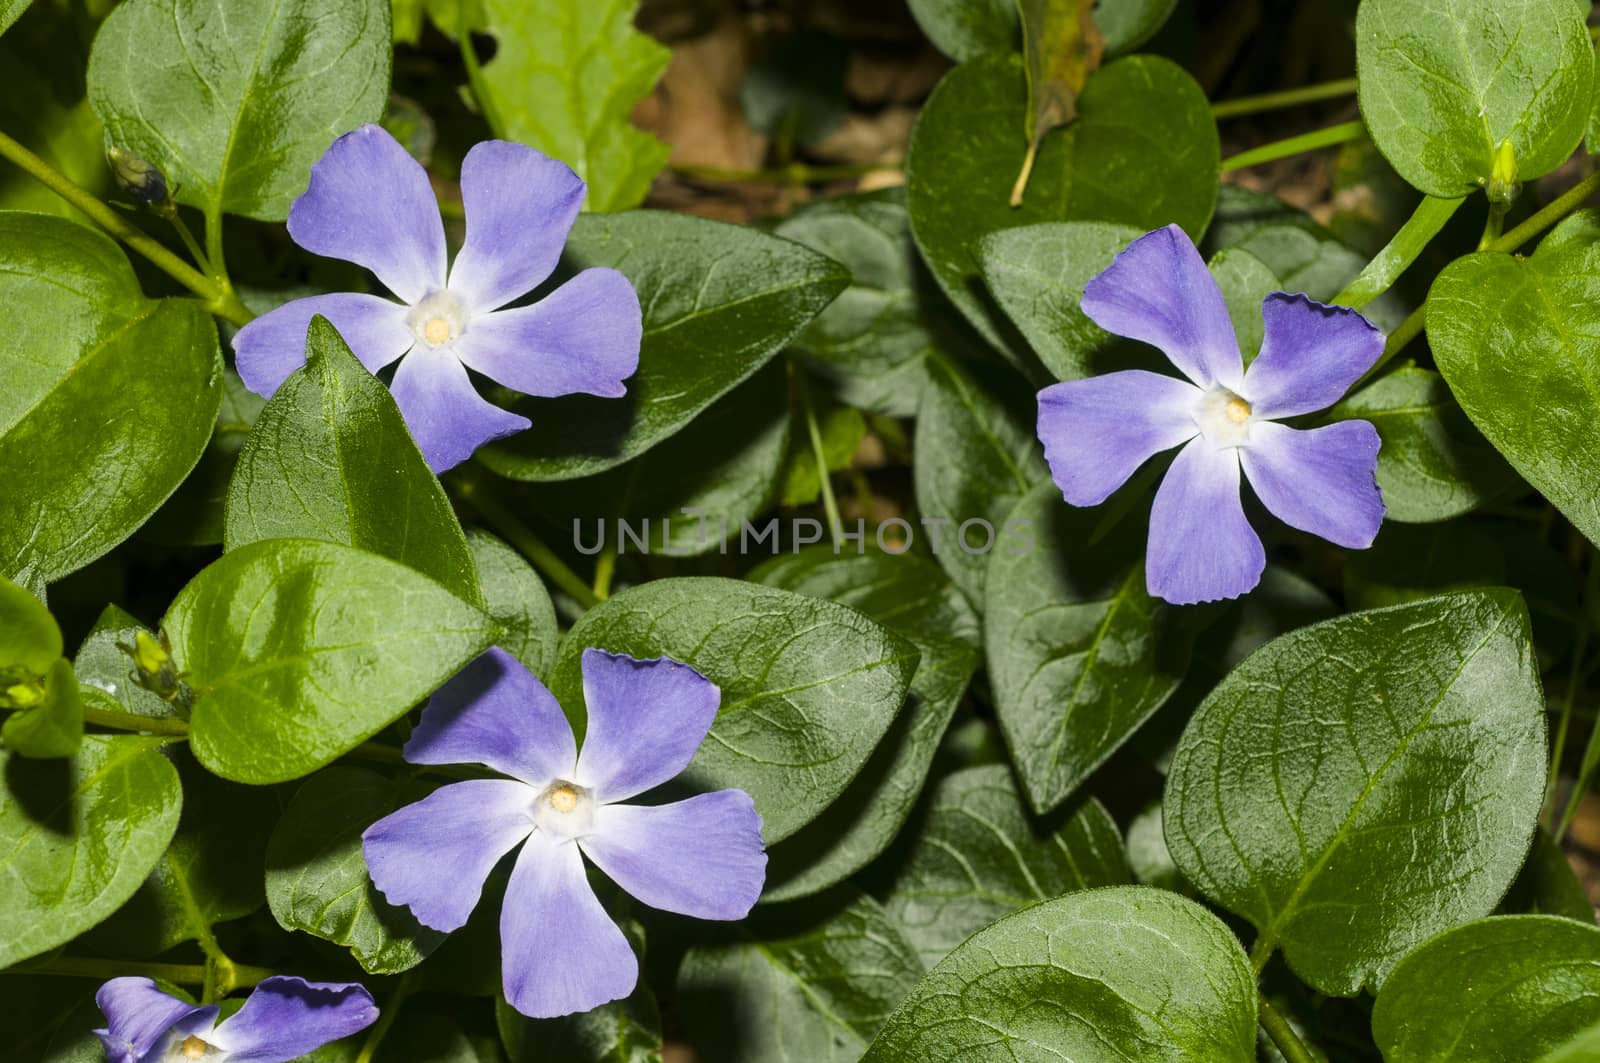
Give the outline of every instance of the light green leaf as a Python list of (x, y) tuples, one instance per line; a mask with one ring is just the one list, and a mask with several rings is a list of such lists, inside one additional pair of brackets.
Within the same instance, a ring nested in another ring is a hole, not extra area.
[(6, 669), (19, 668), (40, 677), (61, 657), (63, 647), (62, 636), (55, 620), (43, 603), (27, 590), (0, 577), (0, 675), (4, 675)]
[(190, 744), (205, 767), (223, 777), (249, 783), (279, 782), (307, 775), (377, 733), (494, 642), (499, 630), (485, 614), (404, 565), (342, 545), (314, 540), (265, 540), (231, 552), (202, 571), (177, 597), (164, 620), (176, 661), (194, 692)]
[(548, 591), (537, 575), (521, 555), (497, 538), (479, 529), (467, 532), (467, 542), (478, 572), (485, 611), (500, 627), (502, 632), (496, 644), (508, 651), (537, 676), (545, 676), (553, 663), (559, 639), (557, 619)]
[(0, 32), (4, 32), (27, 8), (32, 0), (0, 0)]
[(1078, 892), (1025, 909), (980, 931), (934, 968), (897, 1009), (864, 1058), (862, 1063), (924, 1063), (933, 1059), (980, 1063), (1068, 1059), (1089, 1061), (1136, 1060), (1147, 1063), (1251, 1063), (1256, 1059), (1256, 986), (1247, 960), (1227, 926), (1199, 905), (1171, 893), (1143, 887), (1121, 887)]
[(1183, 874), (1211, 900), (1250, 921), (1260, 932), (1254, 952), (1259, 964), (1277, 946), (1302, 980), (1325, 994), (1348, 995), (1382, 984), (1407, 950), (1434, 933), (1491, 911), (1518, 872), (1536, 824), (1545, 777), (1544, 713), (1524, 607), (1514, 590), (1466, 592), (1337, 618), (1281, 636), (1256, 652), (1222, 681), (1193, 717), (1173, 757), (1164, 804), (1166, 841)]
[(1572, 1038), (1565, 1044), (1540, 1058), (1536, 1063), (1592, 1063), (1593, 1059), (1600, 1058), (1600, 1022), (1589, 1027)]
[[(23, 696), (30, 700), (37, 695), (37, 704), (6, 706), (7, 692), (0, 688), (0, 707), (16, 707), (0, 728), (0, 744), (24, 756), (38, 758), (56, 758), (70, 756), (78, 750), (83, 733), (83, 711), (78, 682), (70, 661), (59, 656), (36, 681), (26, 677), (13, 677), (25, 689), (37, 683), (36, 695), (30, 692)], [(0, 667), (0, 685), (9, 681)]]
[(114, 9), (97, 34), (87, 73), (90, 100), (106, 127), (108, 142), (137, 153), (163, 171), (177, 201), (207, 211), (224, 211), (271, 222), (285, 218), (292, 200), (307, 188), (311, 167), (338, 135), (381, 118), (388, 93), (392, 45), (389, 0), (345, 0), (337, 4), (300, 0), (240, 4), (229, 0), (128, 0)]

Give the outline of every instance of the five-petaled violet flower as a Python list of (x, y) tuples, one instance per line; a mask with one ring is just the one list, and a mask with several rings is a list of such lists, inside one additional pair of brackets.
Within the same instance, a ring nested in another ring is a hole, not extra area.
[(1277, 421), (1330, 407), (1376, 362), (1385, 337), (1358, 312), (1282, 292), (1267, 295), (1263, 307), (1265, 335), (1259, 355), (1246, 370), (1222, 294), (1191, 241), (1176, 225), (1140, 236), (1086, 286), (1081, 307), (1101, 328), (1158, 347), (1188, 380), (1133, 369), (1052, 385), (1039, 393), (1038, 431), (1054, 480), (1072, 506), (1102, 503), (1154, 454), (1183, 445), (1156, 493), (1150, 520), (1146, 578), (1150, 594), (1180, 605), (1236, 597), (1256, 586), (1266, 565), (1263, 544), (1246, 519), (1241, 500), (1241, 471), (1268, 510), (1289, 525), (1349, 548), (1370, 547), (1386, 511), (1375, 478), (1380, 439), (1371, 423), (1352, 419), (1309, 430), (1292, 429)]
[(237, 1012), (219, 1024), (217, 1005), (193, 1005), (163, 992), (147, 977), (118, 977), (102, 985), (95, 998), (107, 1021), (107, 1028), (94, 1031), (105, 1046), (108, 1063), (225, 1063), (285, 1063), (370, 1026), (380, 1014), (367, 990), (357, 983), (311, 983), (297, 977), (275, 976), (262, 980)]
[(467, 231), (464, 244), (448, 269), (443, 224), (426, 172), (386, 130), (369, 124), (336, 139), (312, 170), (309, 187), (292, 205), (287, 224), (295, 243), (314, 253), (350, 261), (371, 270), (401, 302), (367, 294), (337, 292), (289, 302), (240, 329), (233, 341), (239, 374), (250, 389), (268, 398), (305, 359), (306, 334), (312, 315), (321, 314), (335, 326), (366, 368), (374, 373), (399, 359), (390, 390), (430, 467), (440, 472), (467, 459), (480, 445), (529, 428), (529, 420), (485, 401), (473, 387), (468, 368), (526, 395), (549, 397), (578, 393), (620, 398), (638, 363), (642, 326), (638, 295), (623, 274), (607, 268), (585, 269), (535, 304), (502, 309), (551, 276), (584, 196), (586, 186), (569, 167), (519, 143), (487, 140), (467, 151), (460, 172)]
[(624, 934), (606, 913), (586, 879), (584, 856), (637, 900), (656, 908), (706, 919), (737, 920), (748, 914), (764, 886), (766, 857), (752, 798), (741, 789), (720, 790), (657, 806), (619, 804), (677, 777), (688, 765), (717, 716), (720, 689), (691, 667), (665, 658), (641, 660), (588, 648), (580, 659), (588, 721), (581, 755), (565, 715), (549, 691), (510, 654), (492, 648), (433, 695), (404, 750), (405, 759), (416, 764), (479, 763), (512, 778), (453, 783), (373, 824), (362, 836), (371, 879), (392, 903), (407, 906), (422, 924), (445, 932), (465, 924), (491, 870), (506, 853), (522, 845), (509, 879), (500, 921), (504, 992), (509, 1004), (530, 1017), (550, 1017), (587, 1010), (630, 994), (637, 980), (637, 959)]

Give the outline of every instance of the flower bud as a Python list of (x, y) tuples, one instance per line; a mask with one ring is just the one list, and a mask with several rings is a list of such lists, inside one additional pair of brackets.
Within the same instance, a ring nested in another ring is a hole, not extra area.
[(118, 647), (132, 659), (135, 668), (129, 675), (135, 684), (170, 702), (186, 704), (188, 696), (187, 687), (182, 682), (171, 656), (169, 641), (164, 631), (155, 637), (142, 629), (135, 632), (133, 646), (118, 643)]
[(1518, 165), (1513, 147), (1510, 140), (1502, 141), (1495, 153), (1491, 174), (1486, 187), (1487, 196), (1491, 203), (1503, 208), (1510, 205), (1516, 199), (1521, 187), (1518, 177)]
[(169, 192), (166, 180), (161, 171), (151, 163), (133, 152), (113, 145), (107, 151), (107, 160), (118, 186), (138, 204), (153, 208), (169, 203)]

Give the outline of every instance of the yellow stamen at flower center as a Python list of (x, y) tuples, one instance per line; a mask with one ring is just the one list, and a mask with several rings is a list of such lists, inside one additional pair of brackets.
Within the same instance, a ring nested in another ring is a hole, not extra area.
[(1243, 399), (1236, 397), (1227, 403), (1224, 412), (1228, 420), (1236, 424), (1244, 424), (1251, 415), (1252, 409), (1249, 403)]
[(209, 1047), (207, 1043), (199, 1037), (190, 1035), (181, 1043), (180, 1050), (184, 1057), (191, 1060), (198, 1060), (203, 1058), (207, 1053)]
[(550, 792), (549, 803), (552, 808), (561, 813), (571, 813), (578, 804), (578, 794), (571, 786), (560, 786)]
[(423, 333), (425, 339), (428, 343), (436, 345), (443, 343), (449, 339), (451, 334), (451, 327), (448, 321), (441, 317), (437, 317), (427, 321), (424, 326)]

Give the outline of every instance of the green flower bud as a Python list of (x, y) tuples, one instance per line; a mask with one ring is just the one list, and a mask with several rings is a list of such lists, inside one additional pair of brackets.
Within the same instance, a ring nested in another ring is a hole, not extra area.
[(112, 146), (107, 150), (107, 160), (118, 186), (141, 206), (154, 207), (169, 203), (170, 198), (166, 179), (159, 169), (149, 162), (136, 154), (120, 147)]
[(1518, 165), (1513, 147), (1510, 140), (1502, 141), (1495, 153), (1491, 174), (1486, 189), (1487, 195), (1491, 203), (1503, 207), (1508, 206), (1516, 199), (1521, 187), (1518, 177)]
[(133, 646), (118, 643), (118, 647), (132, 659), (134, 668), (129, 677), (135, 684), (154, 693), (164, 700), (186, 707), (189, 697), (188, 688), (182, 681), (171, 655), (169, 641), (164, 631), (155, 637), (142, 629), (135, 633)]

